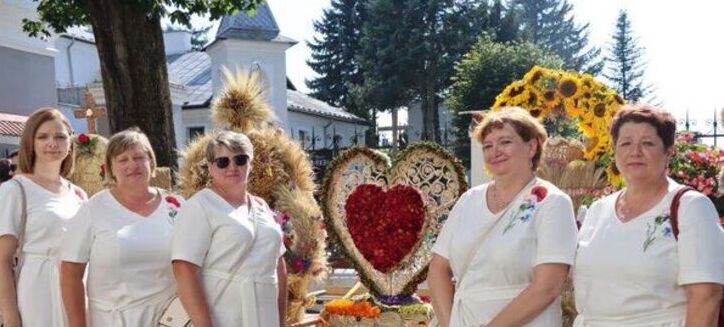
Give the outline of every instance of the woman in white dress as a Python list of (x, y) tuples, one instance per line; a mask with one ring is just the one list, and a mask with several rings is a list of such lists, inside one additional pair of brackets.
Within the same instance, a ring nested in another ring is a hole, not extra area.
[[(59, 254), (64, 222), (74, 216), (87, 197), (82, 190), (65, 179), (72, 171), (74, 163), (73, 153), (72, 130), (68, 121), (58, 109), (44, 108), (33, 113), (26, 122), (21, 140), (18, 166), (19, 172), (13, 179), (23, 185), (22, 189), (12, 179), (0, 185), (0, 253), (0, 310), (2, 314), (2, 325), (6, 327), (28, 326), (53, 327), (66, 326), (59, 285)], [(25, 192), (26, 204), (26, 224), (24, 230), (21, 222), (23, 192)], [(18, 263), (13, 272), (16, 250), (19, 246)], [(18, 238), (22, 239), (19, 245)]]
[(575, 254), (576, 230), (572, 202), (568, 196), (550, 183), (535, 176), (547, 135), (543, 125), (521, 108), (508, 108), (487, 115), (474, 132), (474, 136), (482, 145), (486, 168), (492, 175), (493, 181), (468, 190), (454, 206), (432, 250), (434, 254), (429, 267), (428, 278), (436, 316), (441, 326), (524, 326), (561, 327), (560, 295)]
[[(174, 222), (181, 203), (181, 198), (150, 186), (150, 180), (156, 166), (154, 153), (146, 136), (135, 128), (115, 134), (109, 141), (105, 161), (106, 172), (110, 181), (110, 188), (95, 194), (68, 223), (62, 246), (61, 284), (64, 303), (71, 327), (95, 326), (99, 327), (154, 326), (165, 306), (175, 294), (175, 283), (168, 260), (171, 252), (171, 241)], [(88, 272), (85, 286), (83, 277), (87, 267)]]
[(611, 127), (616, 166), (623, 176), (626, 183), (625, 188), (593, 203), (588, 211), (580, 232), (574, 272), (574, 282), (576, 305), (579, 313), (574, 326), (649, 326), (653, 327), (694, 326), (715, 326), (724, 282), (724, 232), (718, 222), (718, 215), (711, 201), (701, 193), (693, 191), (687, 192), (681, 197), (678, 213), (678, 241), (669, 219), (671, 215), (670, 208), (673, 197), (683, 186), (666, 177), (667, 165), (673, 154), (676, 124), (672, 115), (642, 104), (621, 107), (614, 118)]
[(180, 212), (178, 222), (174, 231), (172, 260), (180, 299), (196, 327), (269, 327), (285, 325), (286, 300), (286, 270), (282, 255), (284, 251), (281, 228), (274, 220), (273, 213), (263, 200), (248, 193), (247, 182), (253, 157), (253, 146), (245, 135), (229, 131), (216, 133), (206, 148), (206, 161), (211, 180), (211, 185), (192, 196)]

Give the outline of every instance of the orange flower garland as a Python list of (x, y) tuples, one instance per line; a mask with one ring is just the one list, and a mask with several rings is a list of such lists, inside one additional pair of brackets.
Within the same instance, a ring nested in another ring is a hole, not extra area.
[(352, 316), (360, 318), (378, 318), (381, 312), (380, 308), (367, 301), (361, 301), (357, 302), (347, 299), (336, 299), (327, 303), (324, 307), (326, 312), (337, 315)]

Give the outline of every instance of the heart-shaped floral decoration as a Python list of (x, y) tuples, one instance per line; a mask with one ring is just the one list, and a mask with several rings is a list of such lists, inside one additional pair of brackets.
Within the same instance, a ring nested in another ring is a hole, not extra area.
[(387, 191), (375, 184), (362, 184), (355, 188), (346, 201), (345, 209), (347, 220), (347, 227), (356, 247), (366, 260), (377, 270), (386, 273), (396, 266), (405, 257), (410, 254), (420, 238), (422, 229), (425, 222), (425, 210), (422, 196), (412, 187), (404, 185), (396, 185)]
[(426, 269), (430, 259), (432, 246), (441, 226), (458, 197), (468, 188), (463, 168), (455, 157), (437, 144), (425, 142), (409, 146), (399, 154), (394, 164), (382, 153), (362, 147), (353, 148), (342, 153), (331, 163), (326, 172), (321, 195), (327, 230), (356, 268), (362, 282), (378, 299), (396, 299), (413, 293), (426, 276)]

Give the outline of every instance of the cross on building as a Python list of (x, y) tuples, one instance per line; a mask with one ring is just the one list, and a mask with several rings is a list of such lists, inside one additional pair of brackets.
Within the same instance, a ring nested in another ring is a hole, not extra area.
[(74, 116), (79, 119), (84, 118), (87, 120), (88, 130), (88, 134), (97, 134), (95, 122), (95, 119), (106, 115), (106, 107), (97, 107), (94, 98), (92, 94), (89, 90), (86, 90), (84, 100), (84, 105), (79, 109), (74, 110)]

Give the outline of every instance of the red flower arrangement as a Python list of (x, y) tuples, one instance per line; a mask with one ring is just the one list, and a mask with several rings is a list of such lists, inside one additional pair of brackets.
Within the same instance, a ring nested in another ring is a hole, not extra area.
[(695, 137), (694, 133), (685, 133), (678, 136), (675, 144), (676, 152), (669, 165), (669, 176), (673, 179), (682, 184), (688, 185), (707, 196), (712, 200), (715, 205), (720, 216), (724, 216), (724, 195), (721, 191), (720, 178), (724, 164), (724, 150), (709, 147), (703, 144), (694, 143)]
[(82, 154), (91, 154), (94, 152), (98, 138), (97, 136), (93, 136), (81, 133), (77, 136), (74, 141), (76, 144), (77, 149), (77, 153)]
[(424, 203), (421, 195), (415, 188), (405, 185), (395, 185), (387, 191), (376, 185), (370, 184), (361, 184), (348, 197), (345, 206), (347, 227), (354, 243), (358, 250), (370, 263), (377, 270), (386, 273), (390, 271), (406, 256), (412, 251), (420, 238), (420, 234), (425, 220), (425, 212)]
[(84, 145), (89, 143), (90, 141), (90, 137), (87, 135), (83, 133), (81, 133), (78, 137), (78, 141), (79, 143)]

